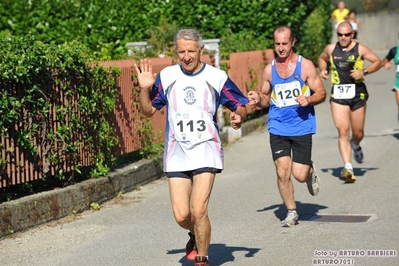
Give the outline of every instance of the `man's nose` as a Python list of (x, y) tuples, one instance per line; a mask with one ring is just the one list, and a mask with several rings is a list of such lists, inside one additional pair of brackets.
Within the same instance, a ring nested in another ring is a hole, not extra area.
[(187, 51), (185, 51), (184, 55), (184, 59), (189, 59), (189, 52)]

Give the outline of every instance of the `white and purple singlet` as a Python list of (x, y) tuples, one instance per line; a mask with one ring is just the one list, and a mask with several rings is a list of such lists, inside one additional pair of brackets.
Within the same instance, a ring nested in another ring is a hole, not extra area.
[(155, 83), (150, 92), (152, 104), (156, 109), (160, 110), (163, 106), (167, 105), (167, 116), (165, 136), (164, 159), (164, 172), (177, 172), (188, 171), (206, 167), (219, 169), (223, 169), (223, 150), (216, 121), (216, 115), (218, 107), (221, 103), (233, 112), (240, 106), (245, 106), (249, 101), (226, 74), (225, 72), (204, 63), (201, 70), (191, 75), (184, 73), (180, 65), (169, 66), (162, 70), (157, 77)]

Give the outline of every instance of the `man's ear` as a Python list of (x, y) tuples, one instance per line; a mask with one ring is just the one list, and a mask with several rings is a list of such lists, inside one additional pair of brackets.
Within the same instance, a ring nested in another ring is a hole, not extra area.
[(297, 41), (296, 38), (293, 38), (292, 44), (293, 46), (296, 42)]

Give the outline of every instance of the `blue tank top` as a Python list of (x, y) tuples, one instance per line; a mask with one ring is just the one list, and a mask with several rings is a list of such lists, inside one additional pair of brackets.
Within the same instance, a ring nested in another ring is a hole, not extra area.
[(272, 89), (271, 102), (268, 117), (268, 128), (269, 132), (275, 135), (286, 136), (299, 136), (316, 133), (316, 122), (314, 106), (301, 107), (295, 100), (296, 96), (301, 95), (310, 96), (312, 92), (305, 82), (301, 77), (301, 68), (302, 56), (298, 55), (295, 71), (289, 78), (281, 78), (277, 72), (275, 65), (275, 60), (272, 61), (272, 78), (271, 85)]

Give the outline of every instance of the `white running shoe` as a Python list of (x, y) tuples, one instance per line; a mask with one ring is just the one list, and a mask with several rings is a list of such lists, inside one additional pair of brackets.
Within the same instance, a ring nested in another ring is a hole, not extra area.
[(287, 213), (287, 217), (281, 222), (281, 226), (284, 227), (293, 227), (298, 224), (299, 215), (298, 214), (296, 210), (294, 211), (290, 211)]
[(311, 178), (310, 178), (306, 181), (309, 193), (313, 196), (316, 196), (318, 193), (321, 185), (321, 181), (318, 175), (317, 175), (315, 166), (312, 161), (312, 166), (313, 172)]

